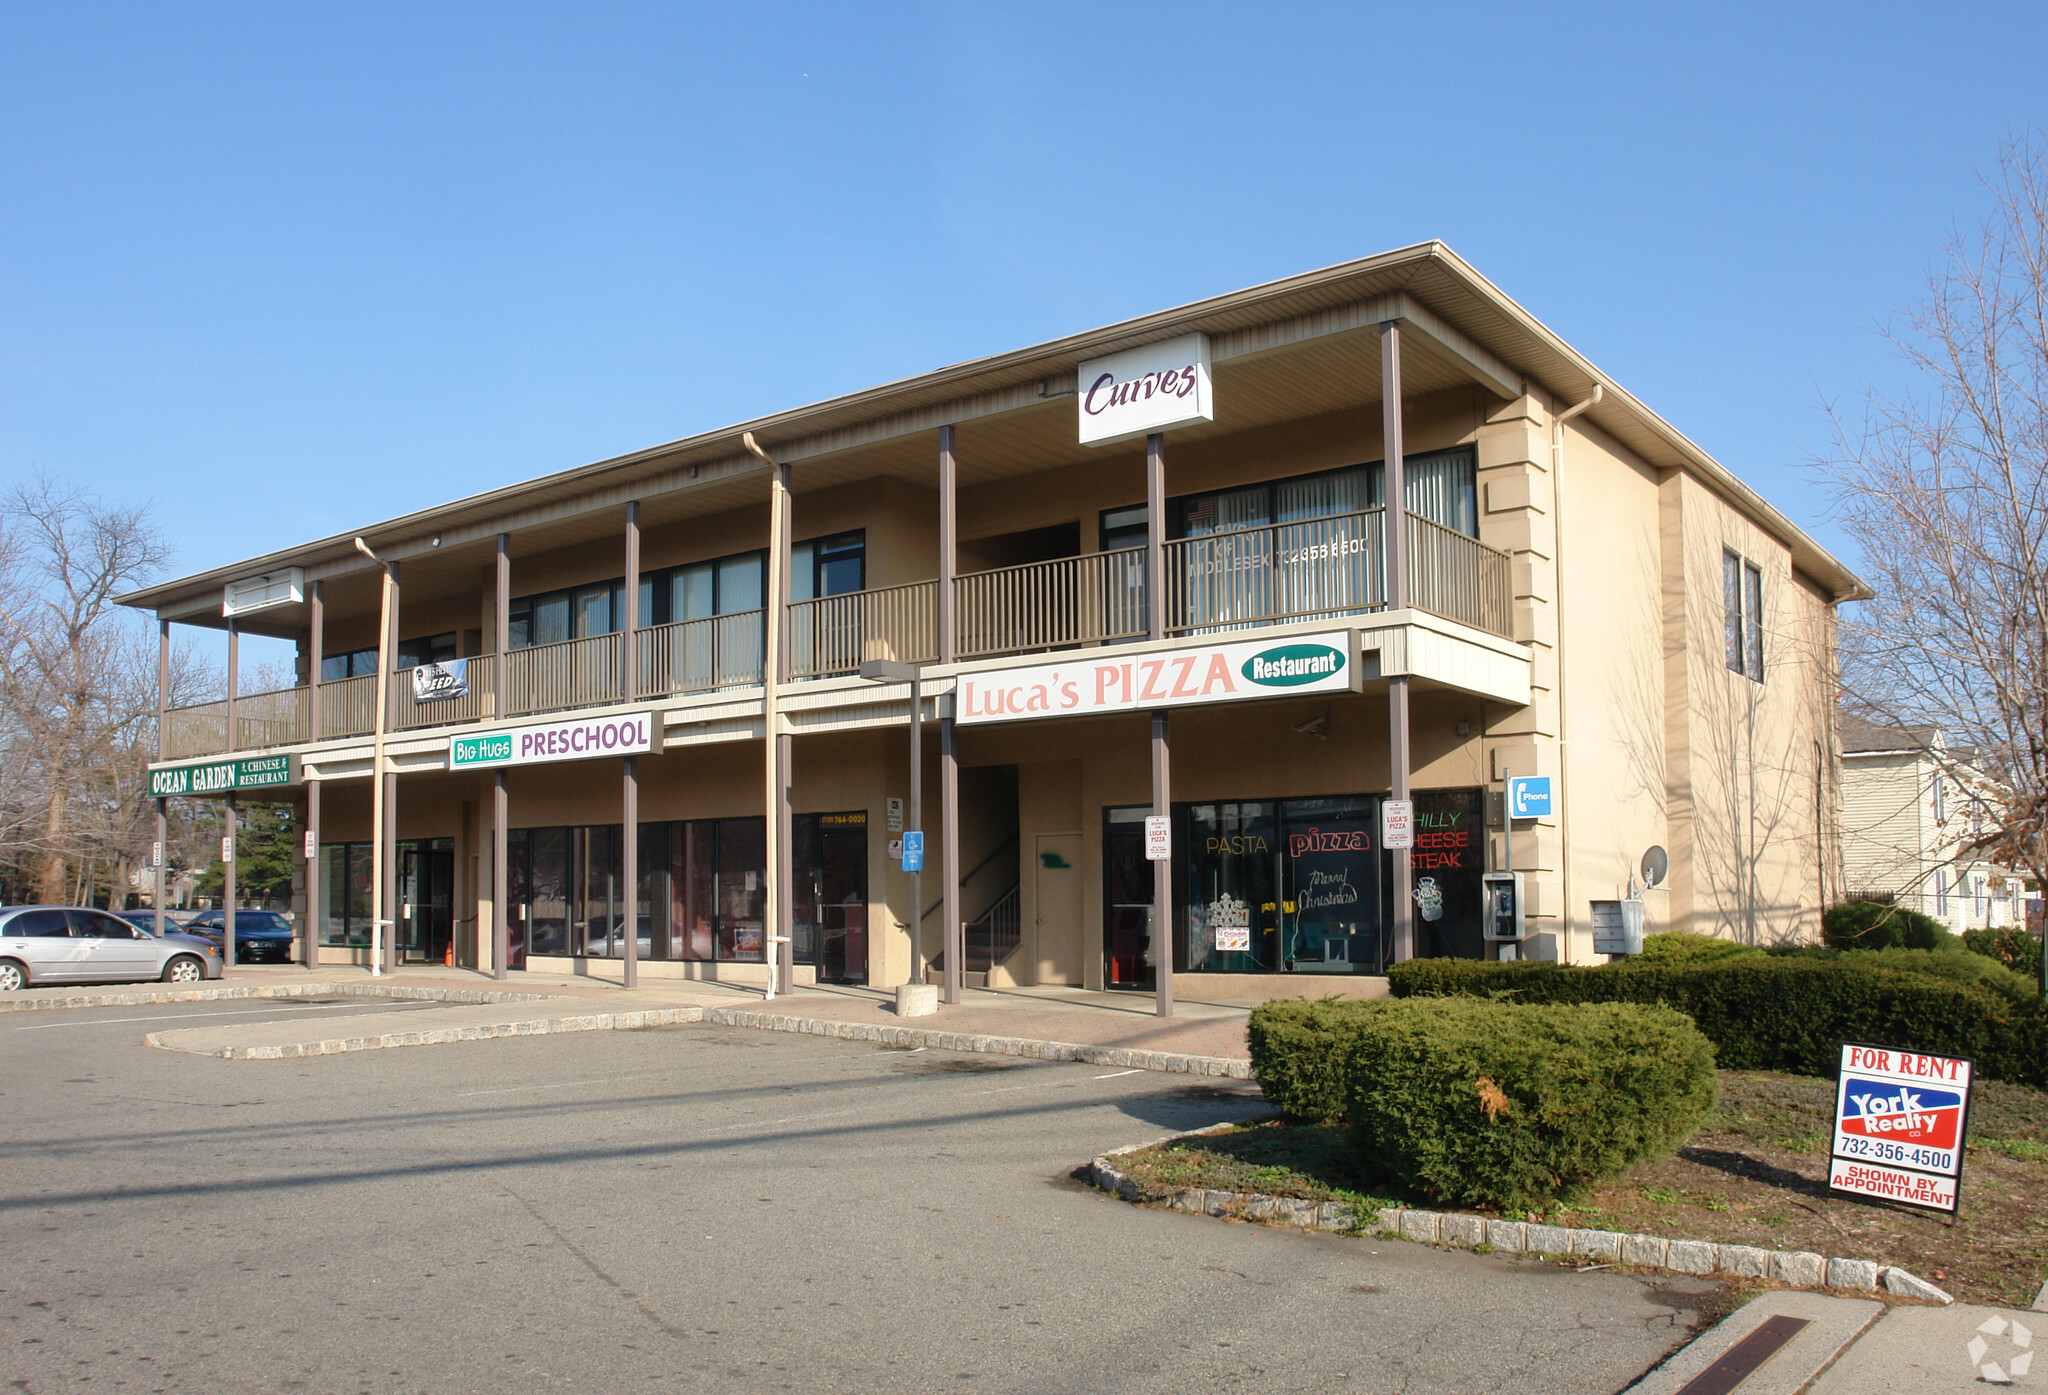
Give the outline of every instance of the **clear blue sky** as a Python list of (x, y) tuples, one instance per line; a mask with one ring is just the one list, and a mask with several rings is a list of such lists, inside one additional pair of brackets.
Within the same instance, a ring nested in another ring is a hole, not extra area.
[(2048, 11), (2038, 5), (1387, 6), (1229, 5), (39, 5), (9, 0), (0, 19), (0, 479), (41, 468), (155, 504), (189, 572), (476, 491), (921, 371), (1426, 238), (1441, 238), (1630, 389), (1824, 538), (1825, 495), (1799, 465), (1826, 441), (1818, 400), (1901, 379), (1873, 326), (1918, 294), (1942, 229), (1982, 207), (1972, 174), (2007, 132), (2048, 117)]

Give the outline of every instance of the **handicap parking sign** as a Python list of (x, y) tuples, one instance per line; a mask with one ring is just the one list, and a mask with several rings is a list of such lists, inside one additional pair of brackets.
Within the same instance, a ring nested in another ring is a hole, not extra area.
[(919, 830), (906, 830), (902, 836), (902, 869), (906, 872), (919, 872), (922, 868), (924, 845), (923, 833)]

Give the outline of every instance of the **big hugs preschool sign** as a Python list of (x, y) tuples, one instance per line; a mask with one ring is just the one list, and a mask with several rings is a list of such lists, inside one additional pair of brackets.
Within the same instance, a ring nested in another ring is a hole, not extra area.
[(1077, 379), (1080, 444), (1100, 445), (1214, 419), (1208, 336), (1196, 333), (1081, 364)]
[(1128, 657), (1097, 656), (1070, 662), (962, 674), (956, 694), (956, 720), (964, 724), (1155, 709), (1355, 689), (1356, 667), (1349, 631), (1268, 641), (1192, 647)]
[(1973, 1066), (1972, 1061), (1858, 1044), (1843, 1045), (1830, 1173), (1831, 1189), (1952, 1212), (1956, 1210)]

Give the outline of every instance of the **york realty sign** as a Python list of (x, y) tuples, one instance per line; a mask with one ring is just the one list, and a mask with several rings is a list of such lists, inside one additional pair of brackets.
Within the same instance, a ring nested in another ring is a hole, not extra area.
[(1859, 1044), (1843, 1045), (1829, 1182), (1831, 1189), (1955, 1212), (1963, 1155), (1973, 1063), (1969, 1060)]
[(964, 724), (1095, 714), (1351, 690), (1357, 686), (1352, 633), (1336, 632), (1265, 641), (1196, 646), (1122, 658), (1101, 656), (1067, 662), (962, 674), (956, 694), (956, 720)]

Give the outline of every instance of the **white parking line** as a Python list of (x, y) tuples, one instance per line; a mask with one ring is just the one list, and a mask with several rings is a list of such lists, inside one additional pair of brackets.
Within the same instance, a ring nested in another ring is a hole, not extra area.
[[(221, 1016), (266, 1015), (278, 1011), (276, 1007), (253, 1010), (209, 1012), (132, 1017), (119, 1019), (98, 1019), (90, 1021), (73, 1021), (41, 1024), (13, 1028), (17, 1031), (45, 1030), (63, 1027), (76, 1027), (154, 1021), (183, 1020)], [(299, 1011), (340, 1010), (349, 1009), (362, 1010), (366, 1004), (308, 1004), (292, 1006)], [(443, 1006), (439, 1002), (395, 1006), (386, 1011), (402, 1011), (412, 1008)]]
[(620, 1076), (613, 1076), (597, 1079), (555, 1082), (457, 1092), (454, 1097), (461, 1098), (527, 1091), (546, 1090), (608, 1084), (616, 1081), (646, 1078), (659, 1072), (646, 1072)]
[(1142, 1068), (1134, 1068), (1096, 1076), (1092, 1078), (1099, 1080), (1117, 1078), (1128, 1075), (1142, 1073)]

